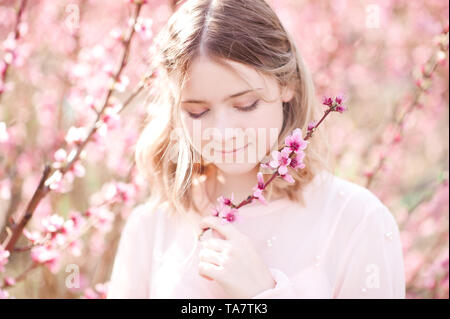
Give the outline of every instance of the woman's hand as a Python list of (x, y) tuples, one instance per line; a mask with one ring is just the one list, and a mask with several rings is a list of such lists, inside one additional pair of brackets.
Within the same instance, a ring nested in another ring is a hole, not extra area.
[(204, 277), (210, 280), (216, 280), (229, 295), (233, 298), (251, 298), (263, 291), (269, 289), (274, 288), (276, 284), (268, 268), (265, 264), (248, 238), (240, 232), (230, 223), (223, 224), (220, 218), (212, 216), (208, 216), (200, 221), (200, 227), (204, 228), (209, 227), (219, 233), (222, 238), (217, 238), (203, 239), (199, 257), (199, 274)]

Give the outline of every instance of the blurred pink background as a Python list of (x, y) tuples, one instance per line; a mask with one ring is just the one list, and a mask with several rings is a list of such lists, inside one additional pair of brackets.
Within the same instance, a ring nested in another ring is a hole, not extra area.
[[(148, 197), (145, 182), (138, 174), (133, 164), (134, 146), (146, 114), (145, 97), (151, 89), (148, 65), (152, 58), (151, 46), (153, 38), (175, 9), (171, 1), (149, 0), (142, 7), (136, 20), (129, 19), (136, 15), (137, 1), (77, 1), (24, 0), (0, 2), (0, 220), (1, 242), (7, 243), (7, 225), (12, 230), (11, 218), (17, 223), (22, 219), (42, 176), (45, 164), (53, 163), (50, 190), (41, 196), (32, 217), (19, 237), (11, 254), (0, 247), (0, 298), (104, 298), (115, 252), (123, 225), (132, 208)], [(343, 116), (335, 116), (328, 122), (336, 168), (335, 174), (365, 186), (375, 193), (393, 212), (401, 230), (407, 283), (407, 298), (449, 298), (448, 240), (449, 236), (448, 144), (449, 140), (448, 5), (447, 1), (356, 1), (344, 0), (328, 1), (272, 0), (272, 4), (285, 26), (294, 36), (314, 79), (318, 97), (345, 92), (348, 110)], [(98, 118), (99, 127), (63, 177), (52, 173), (70, 161)], [(61, 230), (54, 239), (58, 247), (47, 248), (41, 244), (42, 236), (55, 230)], [(127, 64), (123, 64), (123, 54), (129, 49)]]

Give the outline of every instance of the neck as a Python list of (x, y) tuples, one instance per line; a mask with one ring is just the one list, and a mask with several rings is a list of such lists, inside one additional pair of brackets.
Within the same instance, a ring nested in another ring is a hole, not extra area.
[(231, 195), (233, 194), (233, 203), (238, 204), (247, 198), (248, 196), (253, 194), (253, 189), (257, 184), (258, 165), (254, 169), (246, 173), (237, 175), (223, 173), (216, 168), (217, 172), (208, 178), (206, 186), (207, 187), (207, 191), (210, 196), (215, 202), (214, 204), (218, 203), (216, 199), (221, 196), (223, 196), (231, 199)]

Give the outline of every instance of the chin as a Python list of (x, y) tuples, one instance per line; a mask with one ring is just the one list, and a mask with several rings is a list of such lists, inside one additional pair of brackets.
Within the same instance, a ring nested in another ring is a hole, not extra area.
[[(248, 173), (254, 170), (258, 167), (259, 163), (214, 163), (214, 164), (219, 170), (225, 174), (230, 175), (240, 175)], [(256, 177), (255, 175), (255, 179), (256, 181)]]
[(250, 145), (248, 149), (245, 153), (233, 154), (229, 154), (225, 156), (216, 152), (213, 156), (205, 156), (205, 158), (208, 162), (212, 163), (221, 171), (225, 174), (232, 175), (240, 175), (248, 173), (255, 170), (259, 170), (259, 166), (261, 162), (265, 157), (265, 154), (258, 154), (255, 149), (253, 145)]

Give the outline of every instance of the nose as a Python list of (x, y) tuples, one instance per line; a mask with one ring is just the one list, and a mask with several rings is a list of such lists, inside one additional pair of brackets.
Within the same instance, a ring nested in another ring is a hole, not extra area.
[(232, 140), (236, 139), (236, 127), (232, 117), (222, 112), (217, 112), (214, 123), (214, 142), (223, 147), (232, 142)]

